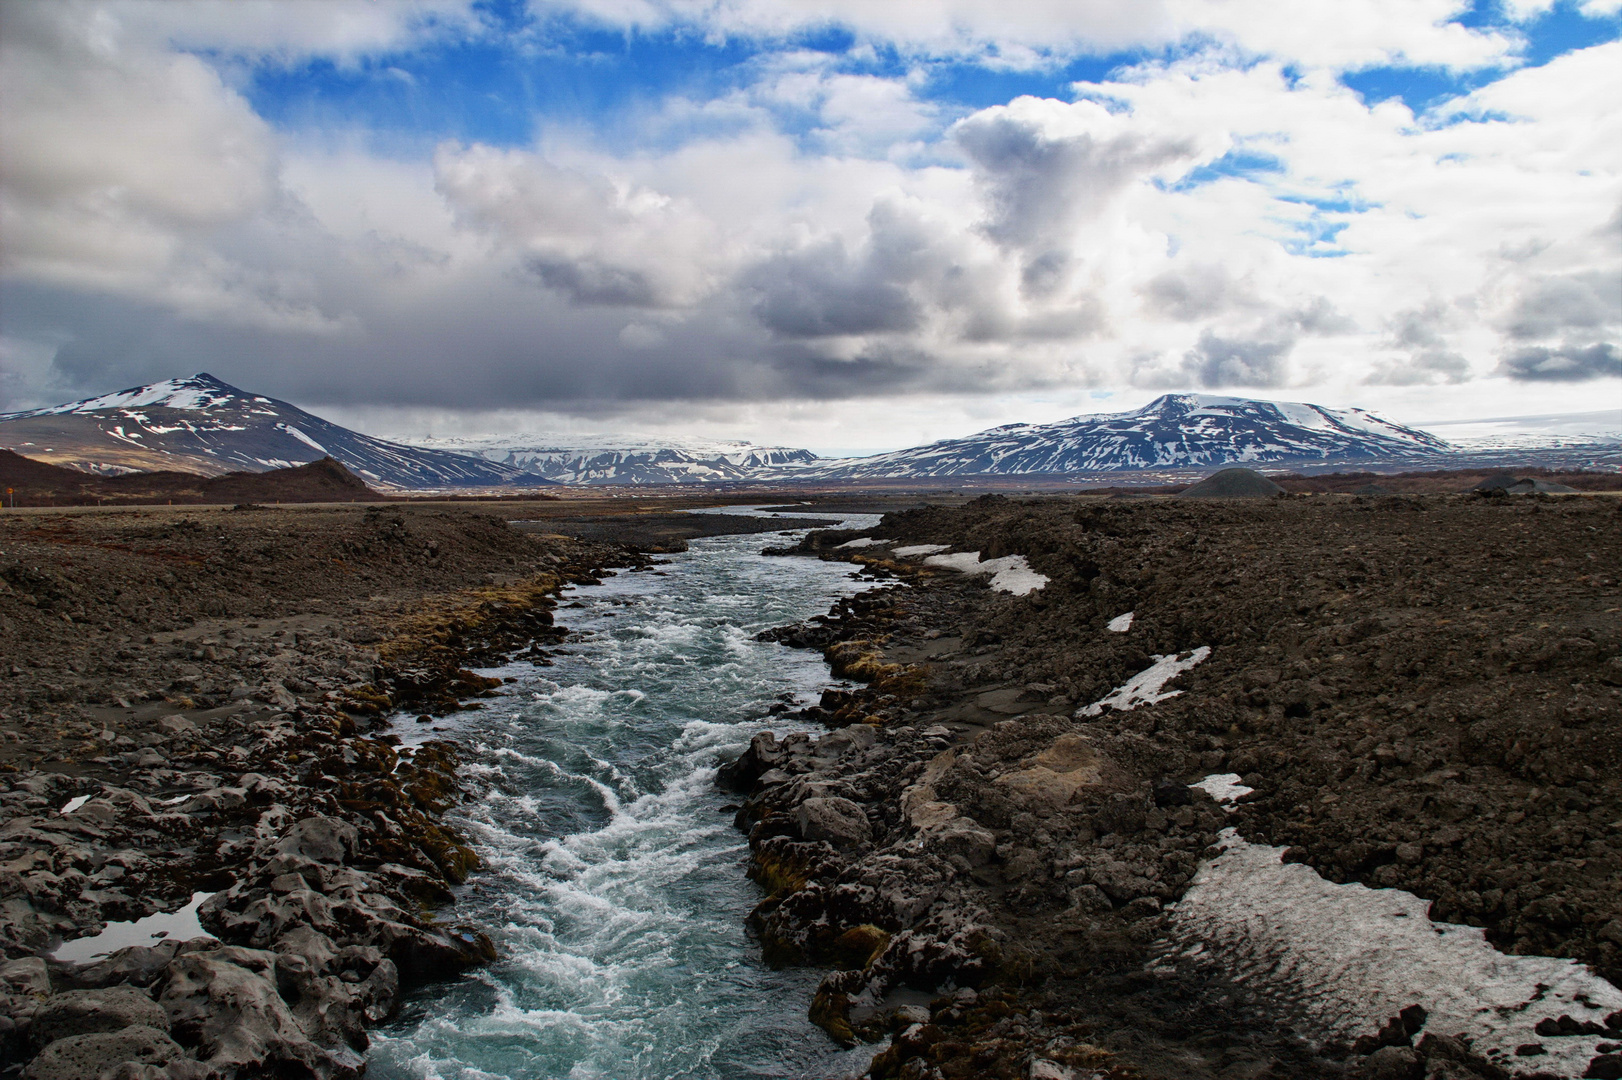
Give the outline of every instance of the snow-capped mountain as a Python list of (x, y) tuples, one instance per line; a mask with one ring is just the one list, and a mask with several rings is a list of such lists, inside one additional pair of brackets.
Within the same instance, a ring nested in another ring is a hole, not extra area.
[(103, 474), (164, 470), (216, 475), (231, 471), (262, 471), (307, 463), (331, 456), (372, 485), (402, 489), (547, 483), (518, 469), (467, 455), (385, 441), (338, 426), (281, 401), (241, 391), (203, 372), (58, 406), (0, 415), (0, 446), (34, 459)]
[(1012, 424), (966, 437), (864, 458), (832, 461), (798, 472), (800, 478), (832, 480), (994, 474), (1050, 474), (1197, 466), (1232, 463), (1307, 463), (1431, 457), (1451, 450), (1448, 444), (1425, 432), (1397, 425), (1362, 409), (1333, 410), (1305, 403), (1275, 402), (1201, 395), (1164, 395), (1136, 411), (1080, 416), (1049, 424)]
[(628, 485), (770, 480), (785, 477), (787, 470), (817, 462), (817, 456), (808, 450), (754, 445), (747, 442), (649, 438), (606, 435), (587, 436), (517, 435), (462, 438), (449, 437), (412, 439), (412, 444), (466, 454), (562, 483), (593, 485)]

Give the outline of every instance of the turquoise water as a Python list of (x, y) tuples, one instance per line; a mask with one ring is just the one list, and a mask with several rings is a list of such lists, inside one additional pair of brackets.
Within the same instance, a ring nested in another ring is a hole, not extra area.
[[(744, 875), (748, 847), (721, 806), (735, 799), (712, 785), (716, 763), (739, 753), (758, 730), (803, 727), (766, 716), (775, 702), (809, 703), (831, 679), (817, 654), (751, 640), (756, 631), (825, 612), (836, 597), (860, 590), (848, 565), (758, 556), (777, 537), (756, 535), (702, 539), (654, 573), (623, 573), (599, 586), (570, 590), (557, 616), (577, 634), (551, 668), (516, 664), (489, 672), (517, 678), (504, 697), (447, 723), (468, 752), (467, 774), (488, 790), (455, 818), (486, 860), (453, 913), (492, 932), (502, 961), (453, 984), (434, 986), (409, 997), (398, 1020), (375, 1034), (367, 1076), (381, 1078), (570, 1080), (667, 1078), (844, 1077), (859, 1075), (875, 1048), (841, 1053), (804, 1015), (820, 973), (766, 969), (742, 922), (761, 894)], [(422, 730), (407, 723), (401, 736), (420, 739)], [(847, 518), (855, 528), (875, 518)]]

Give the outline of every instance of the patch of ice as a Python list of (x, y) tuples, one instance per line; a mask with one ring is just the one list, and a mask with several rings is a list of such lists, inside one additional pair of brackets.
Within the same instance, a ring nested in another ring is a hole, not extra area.
[(882, 543), (882, 541), (869, 537), (860, 537), (838, 545), (836, 549), (850, 549), (870, 547)]
[(69, 800), (61, 809), (59, 813), (64, 815), (72, 813), (84, 805), (92, 797), (88, 795), (80, 795)]
[(1163, 687), (1172, 679), (1196, 666), (1210, 656), (1210, 646), (1201, 646), (1185, 654), (1153, 655), (1155, 663), (1100, 700), (1078, 711), (1077, 716), (1098, 716), (1108, 708), (1125, 711), (1180, 695), (1182, 691), (1162, 691)]
[(950, 545), (944, 544), (922, 544), (920, 545), (911, 545), (893, 549), (893, 553), (899, 557), (908, 558), (923, 555), (929, 555), (947, 550)]
[(1123, 633), (1129, 631), (1132, 624), (1135, 612), (1127, 612), (1109, 621), (1106, 628), (1109, 632)]
[(1218, 803), (1231, 803), (1255, 790), (1240, 783), (1240, 774), (1230, 773), (1228, 774), (1213, 774), (1190, 786), (1206, 791)]
[(1596, 1052), (1597, 1036), (1539, 1037), (1533, 1029), (1539, 1020), (1567, 1014), (1580, 1021), (1599, 1021), (1622, 1006), (1622, 991), (1570, 959), (1502, 954), (1487, 943), (1483, 929), (1429, 921), (1429, 902), (1403, 891), (1329, 882), (1303, 863), (1283, 863), (1284, 848), (1250, 844), (1229, 828), (1220, 835), (1221, 855), (1203, 864), (1183, 898), (1172, 909), (1172, 940), (1187, 947), (1183, 955), (1219, 965), (1226, 977), (1274, 997), (1317, 1027), (1314, 1037), (1347, 1041), (1375, 1032), (1403, 1008), (1418, 1003), (1428, 1014), (1424, 1031), (1469, 1037), (1475, 1048), (1516, 1073), (1515, 1047), (1539, 1043), (1546, 1052), (1525, 1064), (1544, 1074), (1580, 1077)]
[(935, 566), (970, 574), (991, 574), (990, 587), (995, 590), (1022, 596), (1043, 588), (1051, 579), (1032, 570), (1025, 556), (1015, 555), (981, 561), (978, 552), (929, 555), (924, 561), (925, 566)]
[(189, 940), (196, 937), (208, 936), (199, 923), (197, 910), (213, 893), (194, 892), (189, 903), (178, 911), (155, 914), (135, 921), (109, 922), (105, 930), (93, 936), (65, 942), (52, 955), (57, 961), (82, 963), (130, 946), (149, 946), (161, 939)]

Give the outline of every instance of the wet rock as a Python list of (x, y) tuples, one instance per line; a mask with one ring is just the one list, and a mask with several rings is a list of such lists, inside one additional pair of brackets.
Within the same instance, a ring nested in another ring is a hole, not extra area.
[(281, 995), (289, 1004), (297, 1024), (313, 1041), (326, 1046), (346, 1045), (360, 1053), (368, 1048), (367, 1029), (393, 1014), (398, 1000), (399, 978), (396, 966), (375, 948), (335, 946), (330, 939), (307, 927), (296, 928), (277, 941), (276, 982)]
[[(65, 985), (83, 989), (96, 989), (123, 984), (139, 987), (149, 986), (163, 973), (181, 947), (190, 944), (171, 939), (152, 946), (132, 946), (117, 950), (104, 958), (87, 964), (68, 966), (58, 970), (57, 979)], [(212, 942), (200, 938), (195, 940), (197, 947), (205, 947)]]
[(1412, 1048), (1404, 1046), (1386, 1046), (1368, 1056), (1356, 1072), (1360, 1080), (1422, 1080), (1426, 1071), (1423, 1061)]
[(277, 953), (227, 946), (178, 956), (168, 967), (168, 980), (160, 998), (176, 1036), (197, 1049), (197, 1056), (218, 1072), (229, 1075), (286, 1072), (309, 1074), (323, 1080), (350, 1080), (360, 1075), (361, 1059), (350, 1049), (317, 1046), (304, 1032), (278, 990), (276, 982)]
[(276, 850), (285, 854), (299, 855), (322, 863), (343, 864), (354, 856), (358, 842), (358, 832), (354, 826), (342, 820), (322, 815), (303, 819), (295, 824), (276, 845)]

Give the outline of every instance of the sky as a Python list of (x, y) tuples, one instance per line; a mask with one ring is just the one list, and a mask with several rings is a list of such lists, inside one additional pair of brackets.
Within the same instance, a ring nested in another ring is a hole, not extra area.
[(828, 451), (900, 447), (1014, 423), (1134, 408), (1165, 392), (1208, 393), (1366, 407), (1406, 423), (1622, 409), (1622, 0), (644, 0), (0, 0), (0, 410), (29, 408), (201, 371), (378, 435), (615, 431), (740, 439)]

